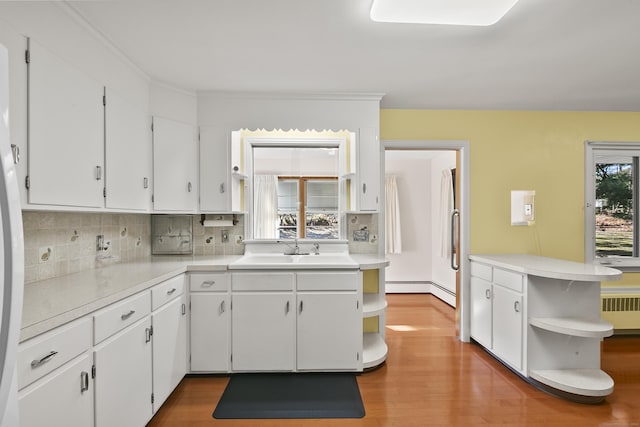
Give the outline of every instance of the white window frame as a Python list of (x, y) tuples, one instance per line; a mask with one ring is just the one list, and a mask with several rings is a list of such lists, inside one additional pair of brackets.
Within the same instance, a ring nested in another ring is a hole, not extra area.
[[(585, 258), (585, 262), (589, 263), (615, 267), (625, 271), (640, 271), (640, 257), (613, 257), (599, 258), (595, 256), (595, 245), (596, 241), (595, 230), (595, 216), (596, 208), (595, 183), (596, 177), (595, 162), (598, 154), (615, 154), (640, 156), (640, 142), (621, 142), (587, 141), (585, 145), (585, 216), (584, 220), (585, 228), (585, 239), (584, 244)], [(633, 215), (640, 215), (640, 210), (635, 209)], [(640, 229), (635, 228), (634, 233), (640, 233)], [(640, 200), (640, 193), (636, 196)], [(635, 191), (640, 191), (640, 188), (636, 188)]]

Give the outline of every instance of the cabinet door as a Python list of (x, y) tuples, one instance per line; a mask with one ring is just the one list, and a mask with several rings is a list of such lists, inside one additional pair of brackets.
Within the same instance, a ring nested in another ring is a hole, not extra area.
[(228, 293), (192, 293), (191, 298), (190, 345), (191, 351), (191, 371), (199, 372), (228, 372), (230, 367), (230, 299)]
[(88, 427), (93, 425), (94, 412), (93, 408), (94, 390), (91, 375), (92, 361), (89, 355), (85, 354), (19, 392), (19, 401), (20, 423), (21, 427), (61, 426), (70, 427)]
[(151, 193), (150, 185), (151, 159), (151, 148), (150, 117), (143, 107), (132, 105), (107, 87), (106, 92), (105, 119), (105, 129), (106, 207), (116, 209), (139, 210), (144, 211), (150, 209)]
[(152, 354), (152, 347), (149, 335), (151, 324), (150, 318), (147, 317), (103, 342), (95, 348), (94, 359), (96, 368), (95, 387), (95, 413), (96, 427), (139, 427), (145, 425), (152, 416), (151, 396), (152, 392), (152, 370), (151, 366)]
[(470, 283), (471, 291), (471, 326), (470, 324), (471, 337), (484, 347), (490, 349), (492, 348), (492, 286), (490, 282), (476, 277), (471, 277)]
[(379, 207), (380, 181), (380, 145), (377, 130), (374, 128), (361, 128), (359, 131), (359, 139), (357, 143), (358, 149), (358, 165), (357, 172), (359, 179), (358, 196), (359, 205), (357, 210), (368, 211), (377, 211)]
[(28, 203), (85, 207), (103, 207), (104, 169), (104, 125), (103, 86), (53, 54), (34, 41), (30, 39), (29, 88), (29, 141), (28, 170), (30, 185)]
[(517, 369), (521, 369), (522, 363), (522, 344), (523, 330), (522, 326), (523, 318), (522, 312), (523, 304), (522, 294), (513, 291), (494, 284), (493, 289), (493, 350), (496, 355)]
[(169, 211), (194, 212), (197, 208), (197, 190), (196, 143), (194, 129), (192, 125), (154, 116), (153, 121), (153, 147), (154, 193), (153, 197), (154, 201), (153, 206), (156, 211)]
[(209, 127), (200, 127), (200, 139), (201, 151), (206, 155), (200, 158), (201, 163), (200, 167), (202, 179), (202, 187), (207, 190), (201, 194), (201, 209), (204, 211), (225, 212), (231, 210), (231, 194), (230, 181), (229, 152), (229, 145), (228, 140), (216, 141), (214, 129)]
[(155, 413), (160, 407), (186, 374), (186, 312), (182, 298), (176, 298), (152, 314), (153, 335), (152, 339), (153, 359), (152, 367), (153, 371), (153, 409)]
[(359, 369), (362, 349), (362, 322), (358, 299), (355, 292), (334, 293), (314, 292), (299, 292), (297, 296), (297, 366), (299, 370), (354, 370)]
[(234, 371), (292, 371), (295, 366), (295, 301), (292, 293), (276, 293), (266, 292), (258, 293), (233, 293), (232, 324), (232, 365)]

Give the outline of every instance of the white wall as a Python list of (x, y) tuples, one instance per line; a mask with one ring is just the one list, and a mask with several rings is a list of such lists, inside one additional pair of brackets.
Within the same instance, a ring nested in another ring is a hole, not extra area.
[(385, 254), (390, 261), (390, 265), (386, 270), (386, 282), (419, 282), (421, 286), (405, 286), (405, 288), (419, 289), (423, 291), (428, 291), (427, 283), (431, 280), (432, 236), (431, 218), (432, 214), (431, 201), (431, 188), (428, 184), (430, 179), (430, 160), (413, 155), (409, 151), (385, 151), (385, 175), (396, 175), (397, 179), (400, 210), (402, 245), (402, 254)]

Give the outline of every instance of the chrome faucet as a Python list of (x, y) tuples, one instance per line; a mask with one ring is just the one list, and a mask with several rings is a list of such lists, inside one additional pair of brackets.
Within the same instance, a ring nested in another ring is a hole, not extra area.
[(314, 250), (315, 250), (314, 255), (318, 255), (320, 254), (319, 249), (319, 242), (318, 244), (317, 242), (313, 244)]
[(297, 255), (300, 253), (300, 249), (298, 243), (298, 239), (299, 238), (295, 237), (294, 242), (295, 242), (295, 246), (293, 248), (290, 244), (286, 243), (285, 242), (286, 246), (284, 252), (285, 255)]

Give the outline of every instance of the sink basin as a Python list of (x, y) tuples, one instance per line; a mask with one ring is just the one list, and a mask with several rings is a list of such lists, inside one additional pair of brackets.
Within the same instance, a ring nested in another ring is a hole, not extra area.
[(316, 255), (286, 255), (278, 253), (252, 253), (246, 255), (229, 265), (229, 269), (299, 269), (320, 268), (343, 269), (355, 269), (360, 266), (346, 254), (338, 253), (332, 253)]

